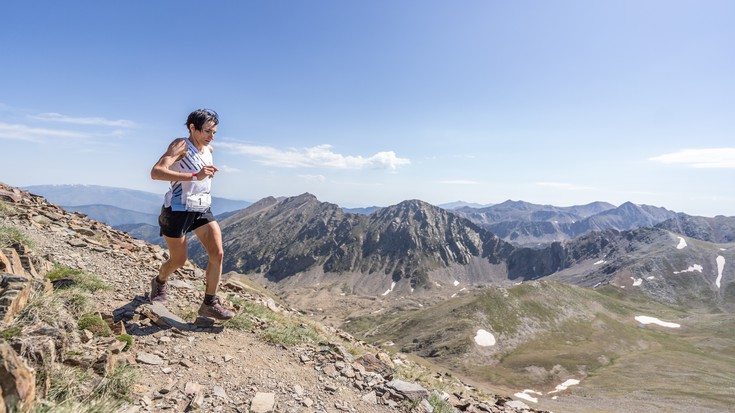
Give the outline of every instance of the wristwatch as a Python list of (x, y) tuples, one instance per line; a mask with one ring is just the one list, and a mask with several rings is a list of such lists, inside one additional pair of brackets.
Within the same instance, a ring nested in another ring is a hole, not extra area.
[(192, 173), (192, 177), (191, 179), (192, 181), (196, 181), (198, 180), (197, 177), (197, 173)]

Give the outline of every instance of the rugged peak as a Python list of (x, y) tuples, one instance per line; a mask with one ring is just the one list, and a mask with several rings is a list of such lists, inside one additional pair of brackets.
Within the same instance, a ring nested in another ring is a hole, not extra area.
[(406, 200), (394, 205), (383, 208), (376, 213), (379, 215), (389, 215), (393, 216), (424, 211), (430, 211), (438, 213), (446, 213), (446, 210), (442, 209), (424, 201), (414, 199), (412, 200)]

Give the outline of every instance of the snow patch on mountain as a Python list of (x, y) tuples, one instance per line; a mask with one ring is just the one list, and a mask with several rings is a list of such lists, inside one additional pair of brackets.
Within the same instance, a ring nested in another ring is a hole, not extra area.
[(657, 318), (652, 317), (648, 316), (636, 316), (634, 319), (643, 325), (654, 324), (669, 328), (679, 328), (682, 326), (676, 323), (663, 321)]
[(718, 270), (718, 275), (716, 280), (716, 284), (718, 288), (721, 288), (721, 281), (725, 264), (725, 258), (722, 256), (718, 256), (716, 259)]
[(692, 272), (697, 271), (701, 273), (702, 273), (703, 269), (702, 265), (697, 264), (693, 264), (695, 265), (689, 266), (686, 270), (678, 271), (674, 271), (674, 274), (678, 274), (688, 272)]

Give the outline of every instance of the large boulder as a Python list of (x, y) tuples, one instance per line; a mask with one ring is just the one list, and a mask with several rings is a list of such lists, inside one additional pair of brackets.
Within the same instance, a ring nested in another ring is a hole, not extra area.
[(0, 413), (11, 412), (26, 412), (31, 411), (35, 398), (35, 373), (33, 369), (29, 368), (23, 360), (6, 341), (0, 339), (0, 389), (2, 393), (0, 395)]

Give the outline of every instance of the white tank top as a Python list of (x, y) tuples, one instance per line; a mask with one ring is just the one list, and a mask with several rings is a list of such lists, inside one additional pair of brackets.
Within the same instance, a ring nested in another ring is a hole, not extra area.
[[(204, 194), (209, 195), (211, 188), (211, 178), (208, 177), (199, 181), (172, 181), (171, 186), (164, 198), (164, 207), (171, 207), (173, 211), (186, 211), (192, 209), (187, 209), (187, 199), (191, 197)], [(211, 148), (205, 147), (203, 153), (199, 151), (189, 139), (187, 139), (187, 152), (184, 157), (174, 163), (170, 168), (174, 172), (197, 173), (205, 166), (213, 165), (213, 160)]]

